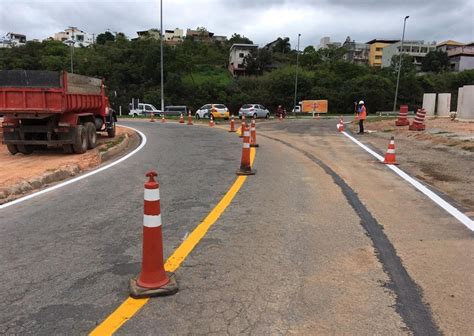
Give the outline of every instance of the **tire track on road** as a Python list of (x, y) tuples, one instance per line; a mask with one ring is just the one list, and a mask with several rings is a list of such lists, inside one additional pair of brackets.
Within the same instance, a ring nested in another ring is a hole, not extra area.
[(396, 295), (396, 311), (400, 315), (407, 326), (414, 335), (440, 335), (441, 333), (433, 318), (432, 314), (428, 306), (423, 302), (421, 289), (410, 276), (404, 266), (393, 245), (384, 232), (383, 228), (376, 220), (358, 197), (356, 192), (333, 170), (321, 160), (312, 154), (282, 140), (261, 133), (258, 135), (268, 139), (276, 141), (288, 147), (301, 153), (324, 170), (327, 174), (331, 176), (336, 184), (340, 187), (343, 194), (360, 219), (360, 223), (373, 243), (377, 258), (378, 258), (390, 280), (386, 286), (392, 290)]

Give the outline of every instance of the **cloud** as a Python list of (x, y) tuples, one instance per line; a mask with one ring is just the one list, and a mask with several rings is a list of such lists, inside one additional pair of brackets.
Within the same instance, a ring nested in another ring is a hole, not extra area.
[[(467, 42), (474, 40), (474, 6), (472, 0), (454, 0), (447, 3), (443, 0), (410, 0), (388, 1), (364, 0), (359, 1), (347, 0), (242, 0), (238, 1), (216, 0), (197, 0), (193, 1), (181, 0), (163, 0), (164, 11), (163, 17), (164, 29), (205, 27), (216, 34), (230, 36), (234, 33), (245, 35), (261, 46), (279, 37), (289, 37), (294, 47), (298, 33), (301, 33), (301, 47), (308, 45), (317, 45), (323, 36), (330, 36), (332, 41), (344, 41), (347, 35), (358, 42), (365, 42), (375, 38), (385, 38), (396, 39), (400, 38), (405, 15), (410, 15), (407, 25), (406, 38), (426, 41), (451, 39)], [(136, 31), (151, 28), (159, 28), (160, 22), (159, 1), (131, 0), (85, 0), (81, 1), (69, 0), (0, 0), (0, 36), (10, 31), (26, 34), (28, 39), (44, 39), (69, 26), (76, 26), (85, 31), (97, 34), (108, 30), (125, 33), (128, 37), (136, 37)]]

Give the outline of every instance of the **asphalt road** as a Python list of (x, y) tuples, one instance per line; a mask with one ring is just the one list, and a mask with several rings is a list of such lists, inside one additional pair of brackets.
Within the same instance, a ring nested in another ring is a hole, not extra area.
[[(202, 334), (436, 334), (440, 332), (464, 334), (471, 332), (472, 321), (468, 307), (473, 307), (473, 235), (447, 214), (335, 131), (335, 120), (260, 122), (256, 163), (257, 175), (249, 177), (233, 201), (177, 272), (180, 290), (175, 296), (150, 300), (117, 334), (169, 335)], [(140, 264), (144, 173), (150, 169), (158, 169), (161, 188), (165, 257), (169, 255), (218, 202), (233, 183), (240, 158), (241, 142), (235, 135), (209, 127), (171, 124), (128, 122), (146, 134), (149, 143), (141, 151), (127, 161), (87, 179), (3, 210), (0, 214), (0, 294), (0, 333), (45, 335), (58, 334), (85, 334), (106, 318), (128, 296), (128, 280), (139, 272)]]

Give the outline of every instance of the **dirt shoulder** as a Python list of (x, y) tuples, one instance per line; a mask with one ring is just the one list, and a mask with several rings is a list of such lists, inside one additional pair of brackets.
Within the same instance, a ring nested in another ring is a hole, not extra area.
[[(474, 216), (474, 194), (472, 190), (474, 183), (474, 132), (474, 122), (463, 122), (440, 118), (426, 119), (426, 131), (409, 131), (408, 126), (400, 127), (395, 126), (395, 119), (371, 121), (366, 122), (365, 129), (367, 133), (361, 136), (355, 135), (358, 139), (383, 153), (387, 150), (389, 140), (392, 135), (395, 139), (396, 156), (401, 168), (415, 177), (434, 187), (447, 195), (470, 216)], [(354, 124), (349, 124), (349, 130), (356, 133), (359, 127)]]
[(34, 190), (39, 189), (47, 185), (67, 178), (78, 174), (83, 171), (89, 170), (108, 160), (127, 149), (132, 138), (137, 137), (134, 131), (123, 127), (117, 126), (117, 134), (115, 138), (109, 138), (98, 133), (98, 145), (94, 150), (89, 150), (83, 154), (66, 154), (60, 149), (50, 149), (46, 151), (33, 152), (32, 154), (26, 155), (19, 153), (15, 155), (11, 155), (8, 151), (5, 145), (0, 144), (0, 160), (1, 164), (0, 175), (0, 204), (10, 201)]

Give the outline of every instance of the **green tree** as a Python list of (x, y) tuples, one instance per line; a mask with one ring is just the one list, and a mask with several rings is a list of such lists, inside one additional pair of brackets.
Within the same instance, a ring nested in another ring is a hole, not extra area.
[(228, 41), (228, 45), (231, 45), (236, 43), (247, 44), (253, 44), (253, 41), (252, 41), (248, 38), (244, 36), (239, 35), (241, 34), (234, 33)]
[(425, 72), (434, 72), (438, 73), (442, 71), (450, 69), (450, 61), (447, 53), (440, 50), (431, 51), (426, 54), (422, 61), (422, 65), (421, 70)]
[(100, 45), (103, 45), (108, 41), (114, 42), (115, 41), (115, 37), (111, 32), (107, 31), (106, 32), (98, 34), (97, 38), (96, 39), (96, 43)]

